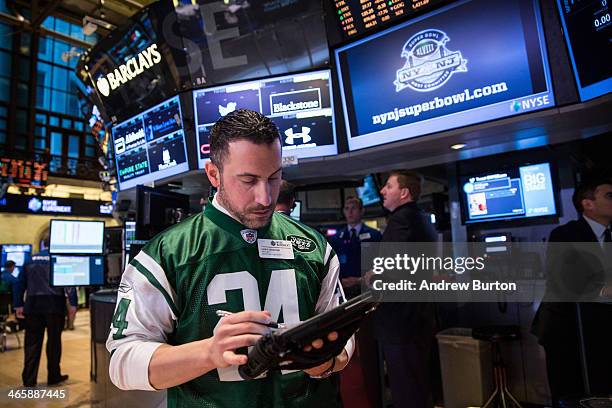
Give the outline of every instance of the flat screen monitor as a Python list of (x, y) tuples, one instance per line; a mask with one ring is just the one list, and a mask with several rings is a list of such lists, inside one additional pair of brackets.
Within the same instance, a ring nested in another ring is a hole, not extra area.
[(136, 222), (134, 221), (125, 221), (124, 228), (124, 248), (126, 252), (129, 252), (131, 244), (135, 239), (136, 231)]
[(254, 110), (270, 118), (278, 127), (282, 138), (283, 156), (295, 156), (299, 158), (307, 158), (338, 154), (337, 150), (333, 110), (333, 101), (331, 89), (331, 75), (329, 70), (319, 71), (265, 79), (218, 87), (197, 90), (193, 92), (197, 139), (199, 154), (199, 167), (204, 168), (205, 162), (209, 159), (210, 149), (209, 132), (216, 121), (231, 112), (244, 108)]
[(175, 96), (113, 127), (113, 141), (119, 189), (124, 190), (140, 184), (147, 183), (175, 175), (189, 170), (182, 115), (179, 97)]
[(295, 204), (293, 208), (290, 213), (290, 217), (297, 221), (300, 221), (301, 219), (301, 208), (302, 208), (301, 204), (302, 204), (300, 200), (295, 200)]
[(554, 100), (538, 3), (534, 0), (469, 0), (451, 3), (447, 6), (335, 50), (349, 151), (406, 139), (554, 106)]
[(52, 255), (51, 258), (50, 278), (51, 286), (83, 286), (104, 285), (104, 256), (62, 255)]
[(104, 222), (100, 221), (86, 221), (64, 220), (51, 220), (50, 233), (50, 253), (63, 254), (102, 254), (104, 249)]
[(144, 186), (138, 186), (136, 192), (136, 217), (135, 236), (137, 240), (148, 240), (169, 227), (181, 221), (187, 217), (189, 212), (189, 196), (184, 194), (177, 193), (160, 189), (156, 189)]
[(367, 206), (379, 203), (381, 202), (381, 197), (374, 176), (371, 174), (365, 177), (362, 187), (357, 187), (357, 196), (361, 199), (364, 206)]
[(461, 198), (465, 223), (549, 216), (557, 215), (553, 180), (549, 163), (539, 163), (513, 167), (506, 169), (495, 170), (461, 178), (460, 183), (462, 190)]
[(1, 251), (1, 265), (2, 269), (7, 261), (11, 261), (15, 262), (16, 267), (21, 268), (30, 259), (32, 250), (32, 246), (29, 244), (3, 244)]
[(582, 102), (612, 92), (612, 65), (609, 60), (612, 53), (612, 24), (609, 0), (557, 0), (565, 37), (579, 92)]

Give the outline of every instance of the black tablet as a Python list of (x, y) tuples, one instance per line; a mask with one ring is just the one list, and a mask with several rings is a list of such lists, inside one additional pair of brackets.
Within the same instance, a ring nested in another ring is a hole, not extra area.
[[(294, 327), (288, 329), (275, 331), (262, 337), (255, 345), (248, 355), (248, 362), (239, 367), (239, 373), (245, 379), (254, 379), (268, 370), (279, 369), (297, 370), (310, 368), (321, 364), (340, 353), (349, 339), (357, 330), (362, 320), (378, 306), (372, 294), (367, 292), (348, 301), (329, 311), (316, 315)], [(320, 349), (313, 349), (307, 352), (302, 349), (317, 339), (326, 339), (329, 333), (336, 331), (339, 338), (335, 341), (324, 340), (324, 346)]]

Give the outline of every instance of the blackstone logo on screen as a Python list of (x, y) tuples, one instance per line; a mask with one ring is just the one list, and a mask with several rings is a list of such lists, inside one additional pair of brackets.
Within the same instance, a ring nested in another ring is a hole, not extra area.
[(394, 82), (397, 92), (407, 88), (420, 92), (434, 91), (444, 85), (455, 72), (468, 72), (466, 65), (468, 60), (463, 58), (460, 51), (450, 51), (445, 45), (450, 39), (443, 31), (435, 29), (428, 29), (419, 32), (411, 37), (403, 46), (401, 56), (406, 59), (405, 65), (400, 69), (396, 71), (396, 78)]
[(126, 63), (119, 66), (112, 72), (110, 72), (105, 76), (98, 78), (96, 82), (96, 87), (99, 92), (106, 97), (110, 96), (110, 92), (116, 89), (123, 84), (127, 83), (128, 81), (141, 74), (144, 70), (152, 67), (161, 61), (161, 54), (158, 52), (156, 44), (152, 44), (146, 49), (141, 52), (135, 57), (129, 59)]

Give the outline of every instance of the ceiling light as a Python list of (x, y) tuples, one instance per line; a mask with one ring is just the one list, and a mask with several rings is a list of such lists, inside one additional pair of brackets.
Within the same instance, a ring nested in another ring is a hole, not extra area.
[(449, 147), (454, 150), (459, 150), (465, 147), (466, 145), (467, 144), (459, 143), (458, 144), (454, 144)]

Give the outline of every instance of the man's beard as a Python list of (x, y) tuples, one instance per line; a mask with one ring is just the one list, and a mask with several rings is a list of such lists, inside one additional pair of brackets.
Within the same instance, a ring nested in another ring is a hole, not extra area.
[[(257, 229), (263, 227), (269, 223), (273, 215), (273, 211), (270, 212), (270, 216), (265, 220), (253, 219), (249, 218), (249, 214), (238, 211), (232, 204), (230, 200), (228, 200), (222, 183), (220, 183), (219, 188), (218, 195), (218, 199), (226, 210), (233, 216), (242, 224), (247, 227), (253, 229)], [(270, 207), (257, 206), (253, 208), (249, 208), (250, 211), (261, 211), (271, 209), (273, 210), (274, 204)]]

